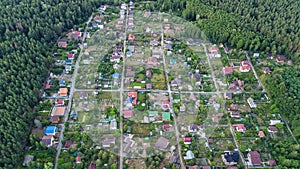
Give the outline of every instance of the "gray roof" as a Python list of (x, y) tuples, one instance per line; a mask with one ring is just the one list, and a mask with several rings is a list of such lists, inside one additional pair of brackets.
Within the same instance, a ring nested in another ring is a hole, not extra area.
[(169, 144), (169, 140), (163, 137), (160, 137), (157, 141), (155, 145), (155, 148), (158, 149), (162, 150), (166, 149)]

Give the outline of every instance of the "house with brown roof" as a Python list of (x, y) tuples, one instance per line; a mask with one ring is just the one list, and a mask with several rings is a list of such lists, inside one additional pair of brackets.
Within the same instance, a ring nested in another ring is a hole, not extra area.
[(254, 165), (256, 166), (261, 165), (261, 159), (260, 154), (256, 151), (251, 151), (249, 152), (248, 153), (248, 159), (251, 166), (255, 166)]
[(59, 116), (57, 117), (64, 116), (65, 115), (65, 111), (66, 107), (65, 106), (59, 107), (54, 106), (52, 110), (51, 116)]
[(60, 120), (59, 116), (51, 116), (49, 121), (54, 124), (58, 124)]
[(230, 104), (229, 110), (232, 111), (238, 111), (239, 109), (238, 105), (236, 104)]
[(277, 55), (276, 60), (278, 63), (284, 63), (286, 61), (286, 57), (282, 55)]
[(60, 88), (59, 91), (59, 95), (62, 97), (66, 97), (68, 94), (68, 88)]
[(147, 60), (147, 64), (151, 66), (156, 67), (157, 65), (157, 58), (155, 57), (148, 57)]
[(275, 126), (269, 126), (267, 129), (269, 133), (277, 133), (278, 132), (278, 128)]
[(59, 41), (58, 39), (57, 46), (59, 47), (66, 48), (68, 45), (68, 40), (66, 39), (60, 39)]

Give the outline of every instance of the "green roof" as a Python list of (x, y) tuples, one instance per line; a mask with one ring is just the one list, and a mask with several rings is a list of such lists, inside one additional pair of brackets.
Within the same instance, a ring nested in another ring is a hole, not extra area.
[(169, 121), (170, 119), (170, 112), (163, 112), (162, 115), (162, 120), (165, 121)]
[(158, 111), (148, 111), (149, 116), (158, 116)]

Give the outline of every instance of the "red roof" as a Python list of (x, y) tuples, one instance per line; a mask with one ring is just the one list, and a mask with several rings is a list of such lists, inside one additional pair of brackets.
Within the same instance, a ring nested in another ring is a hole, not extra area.
[(163, 100), (163, 107), (164, 109), (168, 109), (170, 104), (170, 101), (168, 100)]
[(257, 151), (251, 151), (247, 154), (250, 156), (251, 161), (253, 165), (260, 165), (261, 164), (261, 160), (260, 155)]
[(134, 114), (132, 110), (127, 110), (123, 111), (123, 114), (124, 118), (130, 118), (134, 116)]
[(68, 54), (68, 59), (74, 59), (74, 56), (76, 55), (72, 54)]
[(259, 134), (260, 139), (261, 138), (265, 137), (265, 135), (263, 131), (259, 131), (258, 136)]
[(71, 144), (71, 141), (69, 140), (68, 139), (65, 143), (64, 147), (67, 148), (69, 148)]
[(172, 126), (169, 124), (165, 124), (164, 123), (163, 128), (164, 131), (169, 130), (169, 128)]
[(210, 51), (218, 51), (220, 49), (216, 46), (212, 46), (210, 49)]
[(58, 105), (63, 105), (64, 104), (64, 100), (59, 100), (55, 103)]
[(275, 167), (277, 164), (275, 160), (269, 160), (269, 164), (271, 167)]
[(136, 105), (137, 101), (137, 92), (128, 92), (128, 96), (133, 99), (132, 104), (134, 107)]
[(72, 34), (76, 35), (80, 35), (82, 33), (79, 31), (73, 31)]
[(81, 160), (80, 156), (76, 156), (76, 163), (80, 163), (81, 161)]
[(232, 74), (233, 70), (232, 67), (226, 67), (228, 66), (224, 67), (223, 68), (223, 74), (226, 74), (224, 75), (228, 74)]
[(51, 85), (50, 84), (46, 84), (45, 88), (47, 89), (51, 88)]
[(135, 38), (133, 34), (129, 34), (128, 39), (130, 40), (134, 40), (134, 38)]
[(186, 143), (190, 143), (191, 141), (191, 137), (184, 137), (184, 142)]
[(238, 131), (242, 131), (242, 132), (246, 131), (246, 128), (244, 124), (234, 124), (231, 126), (236, 127), (237, 132)]
[(241, 62), (240, 63), (240, 70), (249, 71), (250, 71), (251, 67), (248, 61), (243, 61)]
[(88, 169), (96, 169), (96, 164), (93, 160), (88, 167)]

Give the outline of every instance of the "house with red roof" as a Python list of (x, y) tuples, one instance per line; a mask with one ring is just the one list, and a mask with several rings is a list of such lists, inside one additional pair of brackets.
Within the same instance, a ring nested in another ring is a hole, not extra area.
[(191, 144), (191, 137), (185, 137), (183, 138), (184, 144)]
[(47, 89), (51, 88), (51, 85), (50, 84), (46, 84), (45, 89)]
[(170, 101), (168, 100), (163, 100), (162, 103), (162, 107), (164, 110), (169, 109), (170, 105)]
[(95, 22), (100, 23), (101, 23), (101, 17), (97, 15), (98, 16), (96, 16), (93, 18)]
[(261, 138), (265, 137), (265, 135), (263, 131), (259, 131), (258, 134), (259, 137)]
[(76, 156), (76, 163), (81, 163), (81, 159), (80, 156)]
[(59, 47), (66, 48), (68, 45), (68, 40), (66, 39), (60, 39), (59, 41), (58, 39), (57, 46)]
[(66, 140), (65, 145), (64, 143), (64, 148), (70, 148), (71, 144), (71, 141), (70, 140)]
[(68, 54), (67, 58), (68, 56), (68, 59), (73, 60), (75, 58), (75, 54)]
[(81, 40), (82, 38), (82, 32), (78, 31), (72, 31), (71, 36), (72, 39), (75, 40)]
[(236, 131), (239, 132), (245, 132), (246, 130), (246, 128), (244, 124), (233, 124), (232, 127), (235, 127)]
[(131, 110), (124, 110), (123, 113), (124, 118), (130, 118), (134, 116), (134, 112)]
[(212, 58), (220, 58), (221, 56), (221, 52), (219, 50), (218, 46), (214, 45), (209, 49), (208, 55)]
[(133, 34), (129, 34), (128, 39), (129, 40), (134, 40), (135, 38), (135, 36)]
[(222, 71), (224, 76), (227, 75), (229, 75), (233, 73), (233, 68), (231, 67), (225, 66), (224, 68), (223, 66), (223, 71)]
[(169, 124), (164, 124), (163, 126), (163, 130), (166, 131), (167, 131), (173, 126)]
[(256, 165), (261, 165), (261, 159), (260, 154), (256, 151), (252, 151), (248, 152), (248, 158), (250, 165), (254, 166), (254, 165), (258, 166)]
[(137, 103), (137, 92), (128, 92), (128, 96), (131, 104), (133, 105), (131, 106), (135, 106)]
[(88, 169), (96, 169), (96, 165), (95, 161), (93, 161), (89, 164)]
[(247, 61), (243, 61), (241, 62), (240, 63), (240, 69), (239, 67), (240, 72), (249, 72), (251, 69), (250, 63)]
[(56, 104), (54, 105), (59, 106), (63, 106), (64, 104), (64, 100), (57, 100)]
[(275, 167), (277, 164), (275, 160), (270, 160), (268, 161), (270, 166), (273, 167)]

